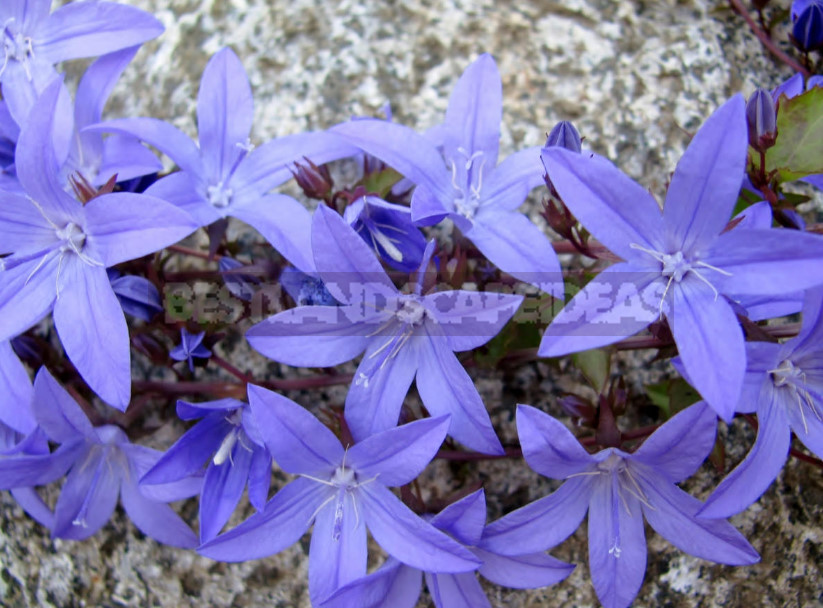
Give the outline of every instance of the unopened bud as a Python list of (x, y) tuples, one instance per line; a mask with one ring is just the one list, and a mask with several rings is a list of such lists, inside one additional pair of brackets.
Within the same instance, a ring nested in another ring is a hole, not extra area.
[(304, 158), (305, 164), (295, 162), (295, 168), (292, 172), (298, 184), (307, 196), (316, 199), (325, 200), (330, 196), (333, 185), (333, 181), (329, 172), (325, 165), (318, 166), (305, 156)]
[(570, 121), (561, 121), (553, 128), (547, 137), (546, 143), (544, 147), (561, 147), (574, 152), (581, 152), (581, 138), (578, 131)]
[(762, 89), (757, 89), (749, 99), (746, 108), (746, 112), (749, 142), (752, 147), (761, 152), (771, 147), (775, 144), (777, 133), (775, 104), (769, 91)]
[(812, 3), (799, 15), (793, 25), (792, 36), (795, 44), (801, 51), (806, 52), (817, 50), (823, 47), (823, 5), (816, 3)]

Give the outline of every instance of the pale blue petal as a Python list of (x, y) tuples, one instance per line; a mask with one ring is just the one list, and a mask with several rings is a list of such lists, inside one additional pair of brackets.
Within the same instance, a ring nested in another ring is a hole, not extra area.
[(82, 437), (93, 438), (95, 434), (94, 429), (86, 415), (77, 403), (61, 385), (55, 380), (46, 367), (41, 367), (35, 378), (33, 406), (35, 416), (39, 425), (52, 441), (62, 444)]
[(676, 167), (669, 186), (664, 209), (664, 219), (667, 227), (666, 244), (670, 251), (692, 251), (711, 242), (724, 228), (730, 219), (740, 188), (740, 177), (744, 174), (748, 145), (745, 105), (743, 97), (738, 94), (724, 104), (707, 119), (695, 135)]
[(736, 529), (723, 519), (707, 519), (695, 516), (703, 504), (674, 485), (668, 483), (649, 471), (638, 473), (638, 483), (648, 499), (648, 505), (643, 505), (643, 511), (650, 525), (662, 536), (682, 551), (707, 560), (730, 565), (749, 565), (759, 561), (759, 555)]
[(125, 411), (130, 401), (131, 389), (131, 372), (128, 328), (121, 308), (103, 268), (90, 266), (78, 259), (63, 262), (61, 278), (63, 284), (54, 306), (54, 322), (59, 336), (67, 355), (87, 383), (103, 400), (120, 410)]
[(183, 239), (197, 229), (198, 225), (188, 213), (163, 200), (148, 195), (122, 192), (99, 196), (85, 205), (87, 244), (90, 253), (108, 267), (156, 252)]
[(643, 518), (640, 502), (632, 495), (625, 492), (620, 497), (617, 478), (602, 476), (597, 480), (591, 500), (588, 521), (589, 570), (593, 585), (603, 608), (625, 608), (631, 604), (642, 584), (645, 572), (647, 554)]
[(741, 393), (745, 369), (745, 344), (742, 330), (732, 308), (723, 297), (719, 297), (703, 283), (687, 276), (684, 280), (672, 286), (673, 310), (669, 317), (669, 323), (683, 364), (690, 380), (708, 404), (726, 421), (732, 418)]
[(474, 571), (455, 574), (433, 574), (426, 571), (425, 576), (426, 583), (436, 608), (492, 608), (490, 603), (481, 586)]
[(121, 501), (125, 510), (133, 524), (145, 534), (163, 544), (188, 549), (197, 548), (198, 542), (197, 536), (172, 508), (165, 503), (152, 500), (142, 495), (136, 484), (125, 480), (121, 487)]
[(25, 368), (13, 351), (10, 341), (0, 342), (0, 422), (23, 434), (27, 434), (33, 431), (36, 425), (32, 404), (33, 393), (32, 383)]
[(199, 547), (198, 552), (205, 556), (219, 561), (236, 562), (257, 559), (278, 553), (299, 540), (312, 523), (315, 512), (331, 493), (329, 487), (306, 478), (298, 478), (285, 486), (266, 504), (265, 508), (238, 526)]
[(443, 127), (444, 151), (447, 158), (456, 158), (460, 147), (469, 155), (481, 152), (485, 168), (490, 171), (497, 163), (498, 148), (502, 115), (502, 84), (499, 72), (492, 56), (484, 53), (468, 66), (456, 84), (450, 96)]
[(408, 567), (390, 556), (380, 569), (341, 588), (321, 604), (321, 608), (350, 608), (354, 606), (358, 608), (414, 608), (420, 595), (422, 574), (420, 570)]
[(487, 206), (498, 210), (515, 211), (522, 204), (530, 191), (543, 183), (544, 168), (540, 158), (541, 147), (535, 146), (518, 151), (510, 155), (493, 170), (490, 169), (481, 189), (481, 208)]
[(255, 385), (249, 385), (248, 392), (252, 412), (267, 446), (275, 461), (285, 472), (293, 474), (321, 475), (326, 474), (330, 475), (341, 464), (344, 457), (344, 448), (332, 432), (307, 410), (286, 398), (276, 393)]
[(618, 263), (599, 273), (555, 316), (542, 338), (538, 353), (541, 357), (555, 357), (608, 345), (639, 332), (661, 316), (661, 303), (665, 289), (665, 282), (661, 281), (659, 272), (644, 266)]
[(786, 461), (791, 443), (791, 433), (785, 409), (793, 407), (794, 403), (786, 403), (786, 398), (792, 398), (787, 390), (776, 390), (771, 381), (763, 385), (757, 409), (758, 415), (758, 433), (754, 444), (744, 460), (721, 482), (700, 510), (700, 518), (725, 518), (744, 510), (759, 499), (776, 478)]
[(590, 481), (584, 477), (575, 477), (567, 481), (554, 493), (523, 506), (486, 526), (480, 546), (483, 549), (499, 555), (518, 556), (544, 551), (559, 544), (574, 532), (580, 525), (588, 509), (592, 488)]
[(360, 480), (377, 478), (380, 484), (386, 486), (399, 486), (407, 484), (414, 480), (433, 459), (446, 436), (449, 424), (448, 417), (422, 419), (379, 433), (357, 443), (347, 451), (346, 462), (357, 474)]
[(521, 589), (528, 589), (552, 585), (564, 579), (574, 570), (575, 566), (558, 560), (544, 553), (530, 553), (514, 556), (504, 556), (475, 547), (474, 553), (483, 560), (483, 564), (478, 571), (483, 577), (496, 584), (506, 587)]
[(545, 476), (556, 479), (565, 479), (587, 471), (594, 466), (595, 460), (565, 426), (553, 417), (531, 406), (519, 404), (517, 408), (516, 421), (521, 445), (525, 459), (532, 469)]
[(315, 606), (341, 587), (365, 575), (367, 566), (367, 539), (365, 522), (358, 514), (358, 508), (354, 503), (357, 499), (355, 495), (340, 490), (335, 500), (341, 500), (343, 504), (330, 503), (317, 513), (310, 543), (308, 577), (309, 593)]
[(211, 57), (202, 75), (197, 102), (198, 132), (205, 174), (216, 183), (228, 179), (233, 164), (243, 152), (238, 144), (244, 145), (248, 139), (254, 116), (254, 107), (251, 88), (242, 63), (230, 48), (223, 48)]
[(694, 474), (708, 456), (714, 446), (717, 421), (716, 413), (702, 401), (679, 412), (659, 428), (632, 454), (628, 458), (642, 462), (656, 470), (670, 482), (677, 483)]
[(252, 451), (246, 447), (238, 440), (231, 451), (231, 456), (219, 465), (213, 462), (209, 463), (203, 482), (203, 486), (200, 501), (200, 536), (201, 542), (205, 542), (215, 537), (227, 522), (238, 503), (245, 487), (247, 481), (252, 459)]
[(362, 516), (377, 543), (388, 553), (405, 564), (422, 570), (440, 572), (462, 572), (477, 569), (479, 562), (470, 551), (416, 515), (385, 487), (377, 483), (359, 485), (358, 494), (362, 508)]
[(544, 149), (542, 155), (549, 177), (568, 208), (590, 233), (610, 250), (626, 260), (632, 260), (643, 254), (632, 248), (632, 244), (656, 251), (663, 251), (664, 226), (663, 217), (656, 201), (645, 189), (626, 176), (605, 158), (573, 152), (557, 147)]
[(143, 194), (164, 200), (170, 203), (191, 215), (199, 226), (207, 226), (223, 218), (223, 213), (207, 201), (203, 192), (203, 187), (197, 183), (195, 174), (183, 171), (179, 171), (162, 178), (149, 187)]
[(3, 236), (0, 252), (5, 253), (15, 253), (19, 256), (43, 250), (57, 240), (56, 231), (31, 200), (27, 196), (3, 192), (0, 207), (0, 232)]
[[(425, 407), (433, 416), (451, 415), (449, 435), (467, 447), (486, 454), (504, 454), (503, 448), (492, 425), (487, 410), (470, 377), (449, 347), (446, 336), (429, 334), (429, 339), (421, 344), (419, 367), (416, 380), (418, 391)], [(427, 327), (427, 333), (432, 330)]]
[(35, 259), (8, 270), (0, 270), (0, 341), (5, 341), (17, 336), (38, 322), (49, 313), (55, 300), (60, 256), (53, 252), (40, 259)]
[(443, 508), (441, 512), (434, 516), (430, 521), (435, 527), (446, 532), (463, 544), (469, 546), (475, 546), (479, 544), (486, 521), (486, 504), (484, 491), (482, 488)]

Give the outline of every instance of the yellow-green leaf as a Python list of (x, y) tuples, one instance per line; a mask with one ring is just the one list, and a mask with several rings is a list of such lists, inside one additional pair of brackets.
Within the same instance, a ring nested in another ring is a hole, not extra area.
[(780, 97), (777, 118), (777, 137), (775, 145), (766, 151), (766, 166), (768, 171), (778, 170), (778, 181), (782, 182), (793, 181), (809, 175), (823, 173), (823, 88), (816, 87), (798, 96), (789, 98), (784, 95)]

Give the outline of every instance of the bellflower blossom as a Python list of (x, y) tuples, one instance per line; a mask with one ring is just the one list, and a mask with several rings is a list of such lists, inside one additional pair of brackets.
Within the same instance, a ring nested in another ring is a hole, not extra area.
[[(491, 608), (489, 601), (474, 573), (441, 573), (413, 568), (393, 558), (389, 558), (380, 569), (341, 588), (322, 604), (322, 608), (348, 608), (354, 606), (361, 608), (410, 608), (416, 605), (420, 594), (422, 575), (437, 608)], [(485, 495), (481, 489), (450, 505), (429, 520), (432, 525), (448, 534), (469, 548), (483, 563), (478, 570), (479, 574), (499, 585), (516, 588), (532, 588), (552, 585), (567, 577), (575, 567), (550, 557), (543, 552), (512, 556), (498, 554), (484, 549), (482, 539), (486, 514)]]
[(36, 103), (31, 118), (22, 132), (16, 151), (16, 171), (26, 195), (0, 194), (0, 232), (4, 235), (0, 253), (13, 253), (1, 261), (0, 280), (0, 341), (14, 337), (42, 319), (53, 307), (55, 326), (67, 355), (91, 388), (107, 402), (123, 411), (130, 400), (131, 376), (128, 329), (120, 306), (106, 274), (106, 268), (154, 252), (187, 236), (197, 227), (189, 215), (166, 202), (150, 196), (125, 193), (103, 194), (84, 204), (66, 193), (59, 182), (51, 135), (55, 107), (62, 84), (57, 78), (43, 93)]
[[(9, 341), (0, 342), (0, 456), (20, 454), (48, 454), (48, 445), (45, 435), (34, 433), (37, 425), (32, 407), (33, 395), (33, 388), (27, 372), (13, 351)], [(41, 524), (50, 527), (53, 521), (53, 514), (33, 487), (18, 487), (11, 490), (12, 495), (21, 507)]]
[(387, 163), (417, 185), (412, 200), (412, 219), (419, 224), (432, 224), (449, 217), (466, 237), (500, 270), (555, 295), (563, 294), (559, 262), (549, 240), (526, 216), (516, 211), (531, 190), (542, 183), (543, 170), (540, 161), (540, 147), (531, 147), (515, 153), (497, 166), (498, 146), (502, 116), (502, 83), (494, 60), (489, 54), (483, 54), (467, 68), (459, 80), (450, 98), (444, 123), (437, 133), (443, 144), (441, 149), (432, 140), (405, 126), (377, 119), (359, 119), (335, 126), (330, 131), (344, 136), (352, 143)]
[(196, 404), (178, 401), (177, 414), (183, 420), (202, 419), (181, 437), (143, 477), (140, 483), (146, 485), (170, 483), (198, 474), (207, 461), (200, 499), (200, 540), (205, 542), (215, 537), (228, 520), (240, 499), (248, 481), (250, 503), (258, 510), (262, 510), (268, 498), (272, 459), (261, 437), (248, 405), (234, 399), (222, 400)]
[(508, 514), (487, 527), (484, 537), (485, 548), (507, 555), (539, 551), (555, 546), (576, 530), (588, 510), (589, 574), (599, 599), (606, 608), (623, 608), (631, 603), (642, 583), (646, 567), (646, 549), (644, 517), (655, 531), (681, 550), (701, 558), (730, 565), (752, 564), (759, 560), (758, 554), (735, 528), (724, 520), (699, 518), (696, 514), (703, 504), (674, 485), (695, 472), (711, 451), (715, 438), (716, 416), (705, 403), (701, 402), (680, 412), (660, 427), (632, 454), (612, 447), (590, 455), (572, 434), (556, 419), (529, 406), (518, 405), (517, 426), (525, 459), (532, 469), (550, 478), (567, 480), (556, 492)]
[(8, 488), (49, 483), (69, 473), (56, 504), (51, 528), (53, 537), (80, 540), (90, 537), (109, 520), (120, 496), (123, 506), (133, 523), (146, 534), (163, 543), (190, 549), (197, 545), (197, 537), (165, 502), (185, 498), (196, 493), (199, 480), (186, 480), (173, 484), (152, 487), (150, 492), (138, 489), (138, 480), (161, 456), (160, 452), (131, 443), (120, 428), (110, 425), (93, 427), (80, 407), (43, 367), (35, 378), (33, 403), (36, 421), (49, 440), (61, 446), (51, 454), (13, 456), (0, 460), (0, 487)]
[(699, 515), (707, 517), (727, 517), (745, 509), (762, 495), (778, 475), (788, 457), (792, 431), (807, 448), (819, 458), (823, 458), (823, 330), (823, 288), (817, 288), (806, 292), (803, 310), (803, 322), (799, 335), (783, 344), (747, 342), (747, 366), (743, 392), (736, 408), (741, 413), (757, 412), (758, 428), (756, 441), (746, 458), (724, 479), (708, 499)]
[(252, 327), (246, 334), (250, 344), (269, 358), (295, 366), (330, 366), (339, 364), (365, 352), (347, 396), (345, 416), (355, 439), (361, 440), (376, 432), (396, 426), (403, 401), (414, 377), (424, 406), (434, 415), (451, 414), (450, 435), (468, 447), (486, 453), (502, 454), (502, 449), (481, 399), (471, 379), (453, 353), (478, 347), (496, 335), (519, 307), (523, 297), (509, 294), (450, 291), (422, 294), (422, 280), (433, 251), (433, 241), (424, 256), (412, 294), (401, 293), (393, 284), (370, 249), (337, 213), (321, 205), (316, 211), (312, 227), (312, 237), (317, 271), (325, 286), (341, 306), (303, 306), (282, 312)]
[(181, 342), (169, 352), (169, 356), (176, 361), (187, 361), (190, 372), (194, 373), (194, 358), (208, 359), (213, 353), (201, 344), (207, 332), (200, 332), (194, 335), (183, 328), (181, 330)]
[(127, 314), (148, 322), (157, 314), (163, 311), (159, 293), (154, 285), (148, 279), (135, 275), (124, 275), (113, 269), (108, 269), (107, 273), (112, 289), (117, 297), (123, 310)]
[(307, 209), (291, 197), (267, 192), (292, 178), (289, 165), (305, 156), (320, 164), (355, 154), (356, 150), (340, 138), (324, 132), (308, 132), (276, 139), (254, 149), (249, 139), (254, 113), (252, 91), (242, 64), (231, 49), (225, 47), (211, 58), (203, 73), (197, 103), (199, 146), (172, 125), (153, 118), (131, 118), (106, 121), (89, 130), (113, 132), (134, 136), (166, 153), (181, 170), (163, 178), (151, 186), (145, 193), (164, 199), (191, 213), (201, 227), (229, 217), (235, 217), (255, 228), (285, 257), (301, 270), (311, 271), (311, 255), (307, 244), (311, 218)]
[(4, 0), (0, 5), (0, 23), (2, 27), (4, 57), (0, 72), (3, 98), (16, 122), (22, 127), (37, 97), (57, 74), (53, 66), (62, 61), (101, 55), (140, 44), (161, 34), (164, 28), (158, 20), (148, 13), (133, 7), (109, 2), (71, 2), (50, 13), (51, 0)]
[(662, 214), (656, 201), (646, 190), (629, 179), (605, 159), (569, 152), (560, 148), (546, 148), (542, 154), (552, 182), (567, 206), (593, 236), (624, 260), (602, 271), (555, 317), (544, 336), (539, 349), (540, 356), (553, 357), (610, 344), (641, 330), (665, 313), (687, 373), (705, 400), (725, 419), (730, 420), (741, 391), (745, 369), (745, 348), (742, 330), (726, 296), (766, 296), (799, 291), (823, 283), (823, 237), (795, 230), (734, 228), (725, 231), (740, 188), (748, 142), (744, 100), (738, 95), (718, 109), (696, 134), (674, 172)]
[(414, 514), (387, 487), (408, 484), (418, 476), (434, 455), (444, 439), (448, 425), (447, 417), (421, 420), (378, 434), (345, 449), (334, 434), (305, 409), (276, 393), (251, 385), (248, 391), (251, 409), (265, 443), (274, 459), (285, 472), (300, 476), (278, 491), (262, 510), (237, 527), (202, 545), (198, 551), (205, 556), (224, 561), (240, 561), (259, 558), (279, 552), (297, 541), (314, 524), (309, 554), (309, 590), (313, 604), (318, 604), (341, 586), (365, 575), (367, 560), (367, 526), (379, 545), (398, 560), (416, 568), (442, 572), (464, 572), (476, 569), (481, 564), (469, 550)]
[(411, 219), (411, 210), (407, 207), (387, 202), (374, 195), (365, 195), (355, 201), (344, 210), (344, 218), (367, 244), (371, 245), (380, 258), (392, 267), (400, 271), (413, 272), (420, 265), (426, 245), (426, 241), (420, 230), (415, 227)]

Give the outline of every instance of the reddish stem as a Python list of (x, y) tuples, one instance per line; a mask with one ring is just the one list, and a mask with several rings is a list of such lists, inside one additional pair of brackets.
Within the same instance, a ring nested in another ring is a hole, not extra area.
[(745, 8), (740, 0), (729, 0), (732, 9), (744, 19), (754, 34), (760, 41), (767, 50), (780, 60), (797, 72), (803, 74), (804, 79), (808, 79), (812, 74), (793, 58), (781, 50), (768, 35), (767, 33), (760, 28)]

